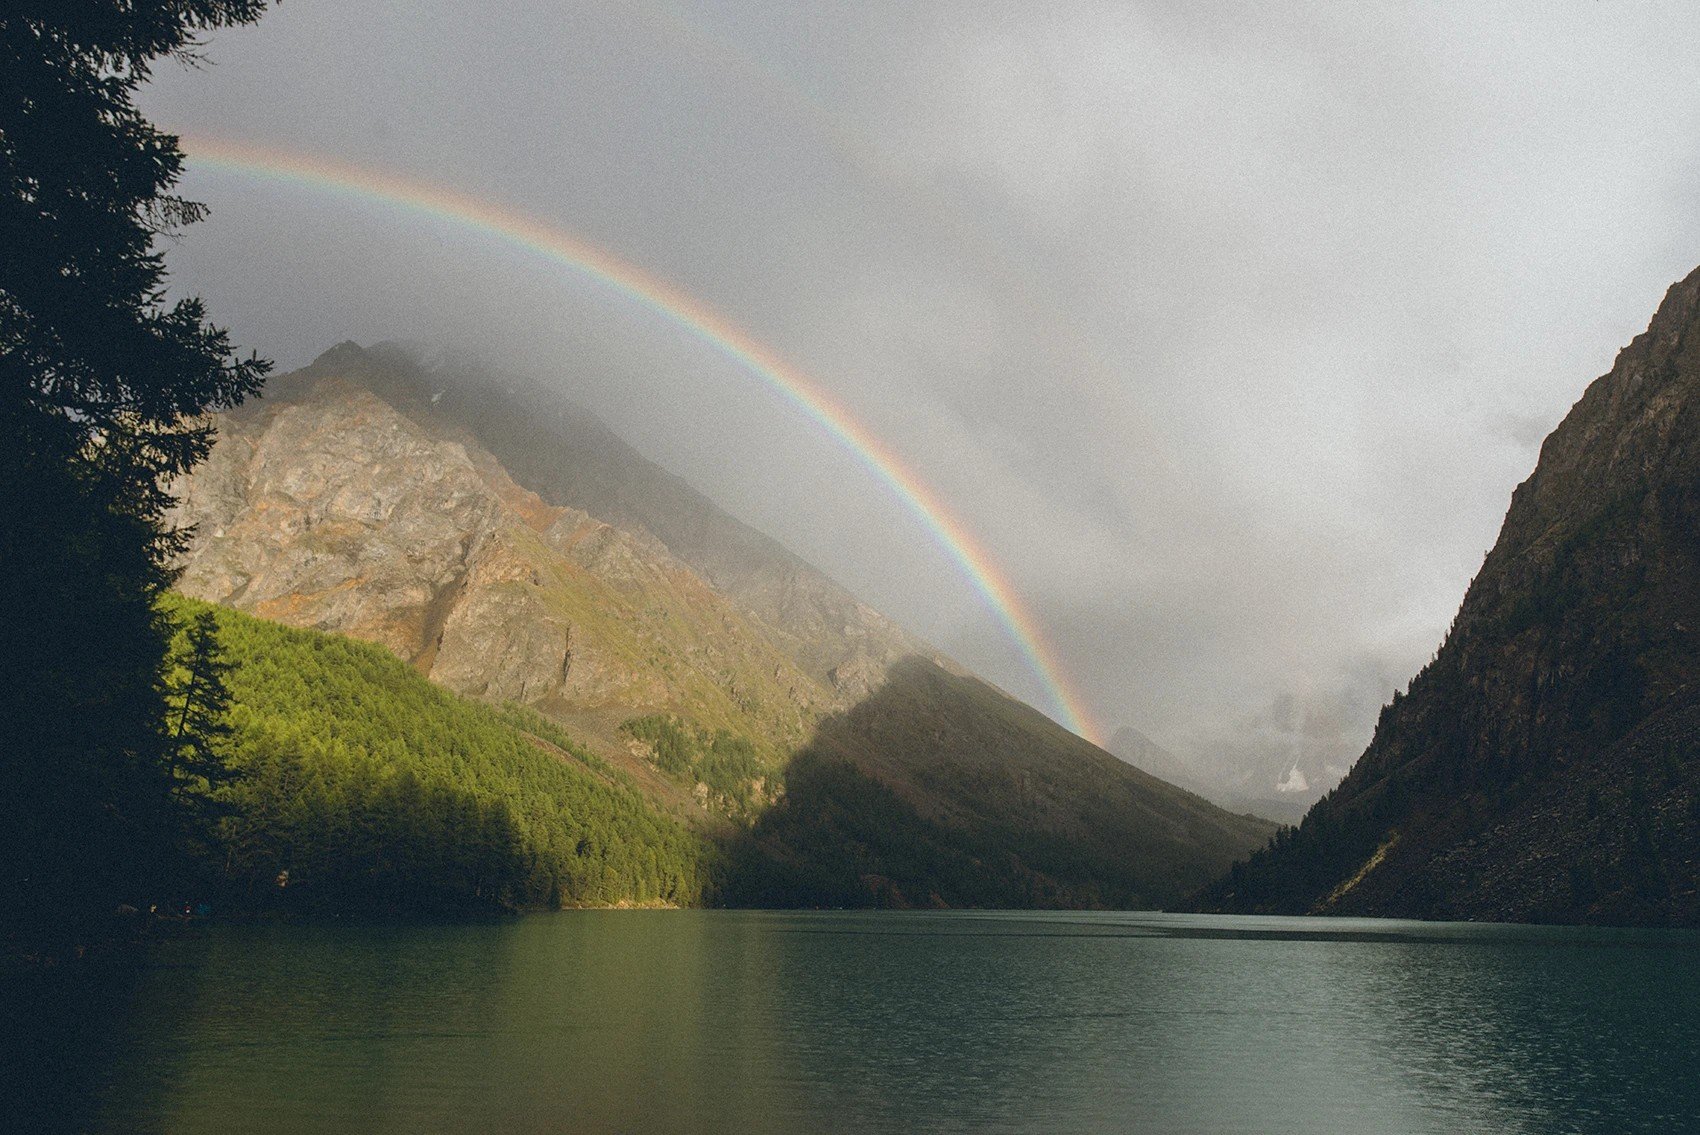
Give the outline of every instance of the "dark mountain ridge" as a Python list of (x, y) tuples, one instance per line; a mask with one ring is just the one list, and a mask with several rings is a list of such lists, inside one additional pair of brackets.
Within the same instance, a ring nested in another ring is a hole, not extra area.
[(1200, 897), (1205, 909), (1605, 923), (1700, 923), (1700, 480), (1700, 275), (1700, 269), (1670, 289), (1647, 331), (1620, 352), (1610, 372), (1595, 381), (1544, 443), (1535, 473), (1515, 491), (1502, 529), (1436, 657), (1382, 713), (1372, 742), (1345, 780), (1287, 832)]

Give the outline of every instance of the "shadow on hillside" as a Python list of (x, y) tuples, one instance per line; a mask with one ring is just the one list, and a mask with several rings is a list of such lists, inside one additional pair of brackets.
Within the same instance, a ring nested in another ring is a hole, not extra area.
[(951, 674), (924, 657), (910, 656), (893, 665), (880, 688), (847, 711), (827, 718), (785, 771), (785, 796), (731, 843), (718, 897), (723, 905), (770, 907), (1146, 907), (1170, 902), (1209, 880), (1262, 839), (1262, 829), (1237, 830), (1236, 819), (1137, 771), (977, 679)]

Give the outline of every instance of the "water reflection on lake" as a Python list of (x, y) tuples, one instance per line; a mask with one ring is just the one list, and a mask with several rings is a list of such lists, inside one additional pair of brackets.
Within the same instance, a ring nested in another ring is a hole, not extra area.
[(1669, 1132), (1700, 1129), (1700, 934), (1109, 913), (572, 912), (459, 926), (205, 926), (155, 951), (137, 976), (53, 1001), (54, 1031), (29, 1057), (17, 1113), (42, 1126), (117, 1132), (1113, 1131), (1124, 1132)]

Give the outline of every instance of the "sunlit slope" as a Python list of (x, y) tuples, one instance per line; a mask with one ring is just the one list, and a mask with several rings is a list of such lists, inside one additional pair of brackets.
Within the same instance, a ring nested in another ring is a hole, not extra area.
[(1594, 382), (1544, 444), (1536, 471), (1516, 490), (1500, 533), (1437, 656), (1383, 712), (1372, 742), (1346, 780), (1311, 810), (1302, 825), (1203, 894), (1207, 908), (1565, 922), (1700, 923), (1700, 502), (1700, 275), (1699, 270), (1671, 289), (1647, 331), (1620, 352), (1611, 371)]
[[(429, 682), (387, 650), (340, 636), (290, 628), (216, 607), (221, 645), (234, 666), (227, 680), (232, 697), (230, 755), (241, 776), (223, 795), (232, 810), (204, 855), (208, 884), (243, 905), (347, 913), (659, 902), (693, 905), (703, 898), (710, 852), (694, 829), (660, 809), (629, 781), (532, 712), (471, 702)], [(205, 605), (172, 596), (172, 612), (189, 615)]]
[[(728, 900), (777, 903), (1148, 904), (1172, 900), (1263, 840), (1270, 825), (1235, 817), (1135, 770), (941, 658), (765, 537), (745, 528), (573, 410), (550, 416), (482, 376), (457, 378), (390, 348), (370, 352), (347, 343), (268, 387), (265, 399), (222, 417), (213, 456), (180, 486), (179, 522), (195, 526), (179, 587), (189, 594), (292, 625), (343, 633), (381, 644), (430, 679), (466, 696), (536, 709), (625, 774), (660, 807), (741, 850), (725, 883)], [(926, 830), (821, 823), (818, 839), (800, 832), (839, 805), (862, 807), (869, 785), (899, 801)], [(825, 890), (791, 885), (774, 875), (775, 864), (851, 872), (850, 883)], [(867, 867), (862, 857), (902, 853), (913, 868)], [(821, 780), (822, 759), (854, 778)], [(948, 862), (956, 883), (929, 882)], [(661, 533), (689, 548), (695, 564), (674, 550)]]

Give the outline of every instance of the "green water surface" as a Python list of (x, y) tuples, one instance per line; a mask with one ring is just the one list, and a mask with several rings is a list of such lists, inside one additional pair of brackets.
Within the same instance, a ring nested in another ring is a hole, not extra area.
[(485, 924), (434, 926), (203, 925), (155, 949), (136, 973), (57, 993), (14, 1021), (14, 1038), (40, 1034), (15, 1061), (10, 1113), (25, 1128), (111, 1132), (874, 1132), (895, 1131), (1364, 1133), (1383, 1132), (1700, 1132), (1700, 936), (1694, 933), (1145, 914), (609, 911), (544, 914)]

